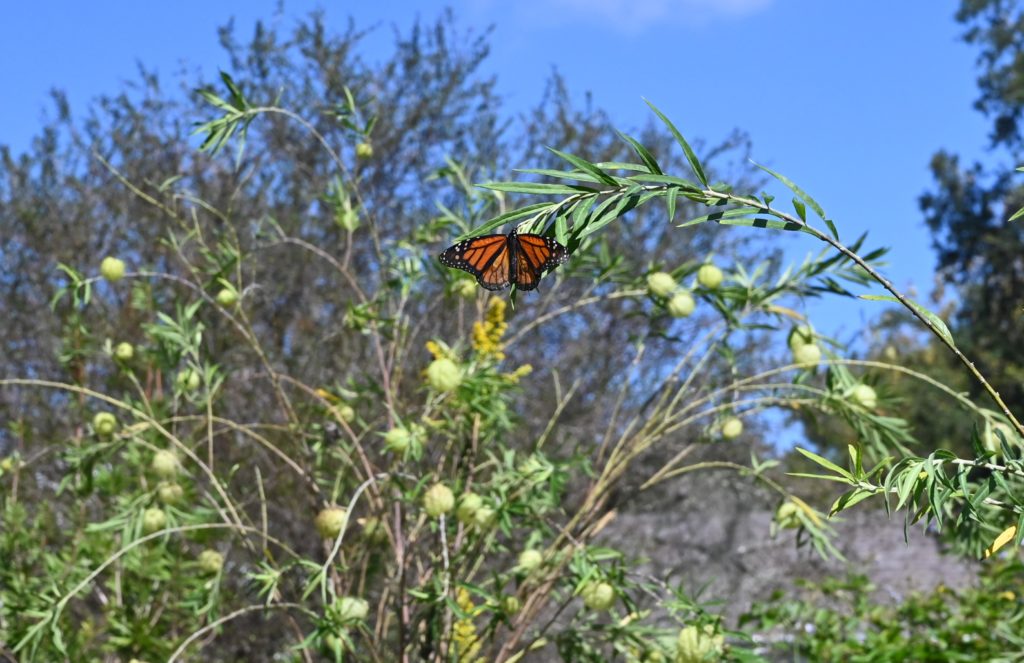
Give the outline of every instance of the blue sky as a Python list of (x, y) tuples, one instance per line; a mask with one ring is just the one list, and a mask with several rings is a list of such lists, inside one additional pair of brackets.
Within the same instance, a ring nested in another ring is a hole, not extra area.
[[(114, 0), (92, 3), (43, 1), (7, 4), (0, 15), (0, 143), (24, 150), (49, 108), (48, 89), (64, 88), (77, 110), (98, 94), (117, 92), (120, 82), (134, 78), (137, 60), (171, 80), (183, 66), (211, 75), (228, 65), (217, 44), (216, 27), (233, 16), (241, 34), (247, 37), (256, 18), (289, 27), (310, 10), (321, 7), (340, 30), (350, 14), (362, 25), (381, 26), (367, 42), (370, 59), (392, 43), (391, 25), (406, 27), (417, 14), (428, 20), (450, 5), (464, 27), (478, 29), (495, 24), (490, 70), (496, 74), (509, 111), (524, 110), (538, 101), (547, 74), (557, 66), (580, 99), (585, 91), (626, 131), (641, 125), (649, 113), (641, 97), (652, 99), (691, 138), (721, 139), (736, 127), (750, 132), (756, 159), (786, 174), (819, 200), (848, 240), (868, 229), (875, 244), (892, 246), (888, 272), (898, 286), (916, 286), (923, 300), (931, 288), (934, 260), (915, 198), (932, 185), (927, 168), (930, 156), (941, 147), (972, 158), (984, 158), (988, 124), (971, 106), (976, 95), (973, 51), (960, 41), (953, 0), (826, 2), (811, 0), (480, 0), (318, 3), (290, 0), (279, 10), (277, 0), (153, 3)], [(879, 304), (850, 305), (834, 301), (814, 309), (819, 329), (853, 332), (863, 315), (877, 312)], [(794, 259), (819, 248), (801, 236), (782, 237)]]

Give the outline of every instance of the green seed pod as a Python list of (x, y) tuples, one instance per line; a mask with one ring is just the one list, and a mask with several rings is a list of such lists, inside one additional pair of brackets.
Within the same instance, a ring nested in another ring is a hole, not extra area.
[(723, 281), (724, 277), (723, 271), (713, 264), (708, 263), (701, 266), (698, 271), (697, 276), (698, 283), (705, 288), (712, 290), (717, 289)]
[(793, 327), (788, 337), (787, 341), (790, 348), (794, 352), (799, 347), (815, 343), (815, 334), (812, 328), (806, 325)]
[(669, 314), (673, 317), (678, 318), (687, 317), (693, 313), (695, 309), (695, 302), (692, 296), (687, 292), (679, 292), (671, 297), (666, 307)]
[(787, 500), (778, 507), (774, 517), (775, 523), (782, 529), (795, 529), (801, 527), (801, 522), (798, 515), (801, 510), (800, 506), (791, 500)]
[(117, 258), (108, 256), (102, 260), (100, 267), (100, 272), (103, 278), (111, 282), (116, 282), (122, 279), (125, 273), (125, 262)]
[(460, 369), (451, 359), (445, 358), (441, 358), (433, 361), (427, 368), (427, 377), (429, 385), (437, 391), (442, 393), (454, 391), (461, 384), (462, 378), (462, 373)]
[(127, 362), (133, 358), (134, 354), (134, 349), (131, 343), (125, 342), (120, 342), (114, 349), (114, 356), (118, 361)]
[(339, 506), (333, 506), (321, 510), (314, 519), (314, 524), (322, 539), (334, 539), (338, 537), (347, 522), (347, 510)]
[(93, 419), (93, 428), (98, 435), (106, 437), (112, 435), (117, 428), (118, 423), (116, 417), (112, 414), (108, 412), (98, 412)]
[(157, 487), (157, 496), (161, 503), (171, 505), (180, 503), (184, 498), (184, 490), (179, 484), (163, 482)]
[(742, 420), (736, 417), (729, 417), (721, 424), (721, 434), (723, 439), (728, 440), (735, 439), (741, 435), (743, 431), (743, 424)]
[(164, 528), (167, 523), (167, 517), (163, 510), (153, 507), (145, 510), (143, 514), (142, 525), (143, 530), (147, 535), (158, 531)]
[(343, 622), (352, 622), (365, 620), (369, 613), (369, 605), (364, 599), (355, 597), (345, 596), (339, 599), (336, 605), (339, 619)]
[(216, 302), (225, 308), (234, 306), (238, 302), (239, 298), (237, 291), (232, 288), (222, 288), (216, 295)]
[(455, 500), (454, 495), (448, 487), (440, 483), (436, 483), (423, 494), (423, 505), (428, 515), (434, 518), (436, 518), (451, 511), (455, 505)]
[(385, 445), (386, 449), (398, 454), (404, 454), (411, 444), (411, 434), (405, 427), (396, 427), (391, 429), (384, 435)]
[(528, 573), (539, 567), (543, 562), (543, 555), (541, 551), (533, 549), (524, 549), (518, 556), (518, 568)]
[(852, 390), (851, 395), (852, 401), (869, 410), (874, 409), (877, 405), (877, 395), (874, 389), (868, 385), (864, 384), (859, 384)]
[(604, 611), (609, 609), (614, 605), (616, 598), (615, 590), (611, 585), (605, 582), (590, 582), (581, 590), (580, 594), (586, 607), (598, 611)]
[(223, 566), (224, 559), (222, 554), (212, 549), (206, 549), (201, 552), (197, 559), (200, 570), (205, 573), (212, 575), (220, 572)]
[(459, 522), (468, 525), (474, 523), (475, 514), (483, 505), (483, 499), (478, 495), (471, 492), (467, 492), (462, 495), (459, 501), (456, 511), (456, 517)]
[(674, 292), (677, 286), (675, 279), (669, 274), (665, 272), (655, 272), (647, 275), (647, 285), (649, 293), (653, 296), (662, 299), (666, 298)]
[(150, 468), (156, 476), (165, 479), (171, 479), (176, 475), (180, 465), (179, 460), (175, 453), (169, 450), (159, 450), (154, 454), (150, 464)]
[(801, 345), (793, 350), (793, 358), (795, 363), (806, 368), (817, 366), (821, 359), (822, 355), (820, 347), (816, 344), (811, 344)]
[(696, 626), (692, 625), (682, 628), (677, 638), (677, 646), (676, 663), (700, 663), (706, 661), (719, 660), (724, 651), (724, 636), (716, 635), (713, 627), (709, 626), (700, 629)]

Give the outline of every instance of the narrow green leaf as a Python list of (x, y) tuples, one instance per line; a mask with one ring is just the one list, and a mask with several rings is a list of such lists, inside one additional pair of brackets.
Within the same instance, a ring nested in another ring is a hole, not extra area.
[(695, 218), (683, 223), (679, 227), (694, 225), (708, 221), (718, 221), (724, 218), (734, 218), (751, 216), (762, 211), (760, 208), (747, 206), (743, 207), (735, 207), (717, 211)]
[(824, 221), (826, 225), (829, 229), (834, 239), (839, 240), (839, 234), (837, 228), (834, 223), (831, 219), (825, 218)]
[(676, 186), (684, 190), (695, 193), (699, 193), (703, 190), (692, 182), (688, 180), (674, 176), (654, 174), (642, 174), (633, 175), (630, 180), (634, 182), (648, 182), (662, 184), (668, 184)]
[(845, 493), (835, 500), (830, 509), (829, 514), (831, 516), (853, 507), (860, 502), (875, 495), (875, 491), (859, 488), (857, 488)]
[(615, 207), (599, 212), (600, 208), (592, 215), (592, 219), (585, 229), (579, 233), (578, 238), (581, 239), (586, 237), (607, 225), (635, 207), (639, 201), (639, 197), (636, 192), (631, 193), (627, 191), (619, 197), (618, 203)]
[(488, 233), (492, 230), (512, 221), (527, 217), (535, 213), (550, 209), (558, 204), (545, 202), (532, 204), (506, 213), (493, 218), (489, 220), (477, 228), (456, 238), (456, 242), (480, 235)]
[(676, 210), (676, 202), (679, 190), (676, 186), (668, 189), (666, 196), (666, 201), (669, 223), (674, 221)]
[(825, 213), (820, 205), (808, 194), (786, 177), (762, 165), (753, 162), (755, 166), (773, 176), (781, 182), (809, 206), (822, 220), (826, 219)]
[(555, 219), (555, 237), (558, 242), (564, 246), (568, 242), (567, 219), (568, 211), (566, 210), (557, 215)]
[(841, 483), (847, 486), (850, 482), (843, 478), (832, 475), (824, 475), (811, 473), (787, 472), (785, 475), (795, 477), (808, 478), (831, 481)]
[[(956, 345), (952, 335), (944, 321), (931, 311), (910, 299), (906, 300), (931, 324), (936, 332), (951, 345)], [(887, 295), (861, 295), (860, 298), (871, 301), (884, 301), (897, 303), (901, 303), (896, 297)]]
[(849, 480), (853, 480), (852, 474), (848, 471), (825, 458), (808, 450), (796, 446), (796, 450), (810, 460), (821, 466), (826, 468)]
[(631, 145), (641, 160), (647, 167), (651, 173), (658, 174), (662, 174), (662, 171), (651, 153), (645, 147), (632, 137), (619, 131), (619, 136)]
[(797, 198), (793, 198), (792, 203), (797, 214), (805, 223), (807, 221), (806, 214), (806, 207), (802, 201)]
[(486, 182), (478, 185), (479, 187), (503, 192), (535, 194), (562, 195), (569, 195), (582, 192), (595, 192), (594, 189), (580, 185), (569, 185), (546, 183), (518, 182)]
[(560, 151), (551, 147), (545, 148), (561, 158), (583, 171), (590, 173), (606, 184), (613, 186), (618, 186), (619, 182), (613, 177), (595, 165), (581, 158), (571, 154)]
[(679, 131), (669, 119), (656, 107), (650, 101), (645, 99), (647, 104), (663, 122), (674, 136), (681, 147), (693, 171), (699, 182), (706, 188), (708, 187), (708, 180), (700, 163), (692, 149)]
[(611, 170), (624, 170), (644, 174), (648, 174), (649, 172), (647, 166), (631, 162), (625, 162), (611, 161), (609, 162), (595, 162), (595, 165), (599, 168), (606, 171)]
[(514, 169), (514, 172), (528, 174), (534, 174), (559, 179), (578, 181), (584, 181), (598, 183), (600, 180), (595, 176), (589, 173), (576, 170), (570, 171), (563, 171), (551, 169), (541, 169), (525, 168), (523, 169)]

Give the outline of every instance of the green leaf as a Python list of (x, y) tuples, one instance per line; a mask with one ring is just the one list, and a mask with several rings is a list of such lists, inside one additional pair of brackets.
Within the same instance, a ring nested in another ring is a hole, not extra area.
[(549, 210), (555, 207), (558, 203), (543, 202), (545, 203), (537, 203), (511, 211), (493, 218), (489, 220), (477, 228), (456, 238), (456, 242), (478, 236), (486, 233), (507, 223), (523, 218), (527, 217), (537, 212)]
[(569, 185), (546, 183), (518, 182), (488, 182), (477, 185), (483, 188), (505, 192), (516, 193), (562, 195), (569, 195), (584, 192), (595, 192), (594, 189), (580, 185)]
[[(628, 191), (620, 196), (611, 198), (604, 204), (596, 209), (591, 216), (591, 220), (578, 236), (579, 239), (585, 238), (618, 218), (635, 207), (640, 202), (636, 191)], [(610, 208), (608, 204), (618, 199), (618, 203), (614, 208)]]
[(673, 187), (668, 189), (666, 196), (666, 203), (669, 223), (674, 221), (676, 210), (676, 202), (679, 190), (677, 187)]
[(806, 223), (806, 207), (802, 201), (797, 198), (793, 198), (792, 201), (795, 210), (800, 218)]
[(853, 480), (853, 475), (848, 471), (825, 458), (819, 455), (797, 446), (796, 450), (810, 460), (823, 467), (830, 470), (843, 477), (851, 481)]
[(533, 168), (526, 168), (524, 169), (515, 169), (514, 172), (528, 174), (534, 174), (559, 179), (578, 181), (584, 181), (597, 183), (602, 180), (589, 173), (575, 170), (573, 171), (563, 171), (551, 169)]
[(877, 491), (861, 488), (856, 488), (845, 493), (835, 500), (830, 509), (829, 514), (831, 516), (847, 509), (851, 508), (860, 502), (875, 495)]
[(780, 181), (812, 209), (822, 220), (826, 219), (825, 213), (819, 204), (808, 194), (786, 177), (762, 165), (752, 162), (755, 166), (771, 175)]
[(674, 176), (654, 174), (638, 174), (629, 179), (634, 182), (648, 182), (673, 185), (687, 191), (694, 193), (701, 193), (702, 189), (692, 182), (688, 180)]
[[(931, 311), (912, 300), (907, 299), (917, 312), (921, 314), (932, 326), (935, 331), (945, 340), (951, 345), (956, 345), (952, 335), (944, 321)], [(896, 297), (887, 295), (861, 295), (860, 298), (871, 301), (884, 301), (897, 303), (901, 303)]]
[(690, 146), (679, 131), (669, 119), (656, 107), (650, 101), (645, 99), (647, 104), (663, 122), (674, 136), (681, 147), (695, 175), (704, 187), (708, 188), (708, 180), (698, 159)]
[(647, 167), (651, 173), (658, 174), (662, 174), (662, 171), (653, 156), (645, 147), (632, 137), (619, 131), (619, 136), (631, 145), (641, 160)]
[(568, 242), (567, 219), (568, 210), (566, 210), (556, 216), (555, 221), (555, 237), (558, 242), (564, 246)]
[(606, 184), (613, 186), (619, 186), (619, 181), (593, 164), (581, 158), (571, 154), (560, 151), (551, 147), (547, 147), (548, 150), (570, 163), (581, 170), (591, 174)]

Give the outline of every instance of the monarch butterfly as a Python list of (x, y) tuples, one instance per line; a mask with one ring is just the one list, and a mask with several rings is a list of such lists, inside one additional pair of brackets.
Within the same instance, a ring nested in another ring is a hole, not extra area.
[(566, 248), (553, 239), (535, 234), (518, 234), (514, 229), (506, 235), (498, 234), (475, 237), (451, 246), (440, 254), (440, 262), (446, 266), (463, 270), (475, 276), (479, 284), (489, 290), (500, 290), (513, 284), (520, 290), (532, 290), (536, 288), (544, 271), (552, 269), (565, 262), (569, 256)]

